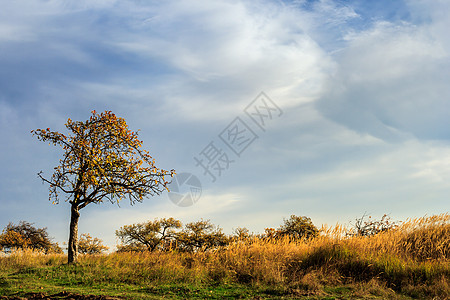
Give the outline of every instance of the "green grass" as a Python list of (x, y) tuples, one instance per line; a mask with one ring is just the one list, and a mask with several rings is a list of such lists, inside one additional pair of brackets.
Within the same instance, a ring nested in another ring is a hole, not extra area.
[(5, 296), (17, 296), (24, 295), (31, 292), (36, 293), (44, 292), (47, 294), (55, 294), (65, 291), (73, 293), (89, 295), (103, 295), (114, 296), (129, 299), (221, 299), (252, 299), (260, 297), (265, 299), (275, 298), (281, 298), (290, 299), (289, 293), (281, 289), (262, 287), (256, 287), (238, 284), (194, 284), (178, 283), (154, 284), (150, 283), (142, 284), (130, 284), (119, 282), (93, 279), (90, 273), (86, 274), (86, 266), (80, 265), (74, 266), (63, 265), (54, 267), (25, 268), (17, 272), (9, 272), (1, 271), (0, 280), (0, 295)]
[[(36, 293), (44, 292), (49, 295), (59, 293), (63, 291), (79, 294), (113, 296), (128, 299), (357, 299), (413, 299), (406, 295), (395, 291), (376, 281), (352, 283), (338, 283), (328, 282), (321, 273), (310, 273), (303, 275), (301, 280), (289, 283), (267, 284), (259, 282), (252, 282), (240, 283), (227, 278), (216, 281), (212, 278), (191, 278), (190, 282), (180, 280), (173, 282), (162, 277), (158, 279), (154, 276), (150, 278), (138, 276), (132, 280), (127, 277), (118, 277), (117, 271), (105, 265), (112, 258), (104, 257), (102, 259), (85, 257), (78, 265), (69, 265), (62, 263), (51, 265), (25, 266), (11, 266), (0, 270), (0, 296), (20, 296), (31, 292)], [(410, 294), (419, 298), (426, 296), (426, 292), (418, 292), (417, 290)], [(119, 259), (115, 255), (112, 259)], [(103, 260), (103, 264), (98, 262)]]

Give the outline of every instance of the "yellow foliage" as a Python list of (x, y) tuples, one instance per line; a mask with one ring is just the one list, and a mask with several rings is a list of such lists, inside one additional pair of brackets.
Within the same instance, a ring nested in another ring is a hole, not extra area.
[(68, 198), (74, 196), (71, 203), (78, 204), (81, 208), (90, 203), (100, 203), (102, 198), (106, 198), (115, 203), (126, 197), (132, 201), (141, 201), (147, 195), (159, 194), (166, 188), (168, 183), (164, 177), (168, 175), (173, 176), (174, 172), (157, 168), (154, 160), (147, 150), (141, 149), (142, 143), (138, 138), (138, 133), (131, 131), (123, 118), (118, 117), (109, 110), (99, 114), (92, 110), (92, 116), (86, 121), (73, 121), (69, 118), (66, 124), (67, 129), (73, 134), (67, 136), (49, 129), (38, 129), (31, 132), (41, 140), (62, 146), (65, 152), (51, 179), (47, 180), (41, 176), (44, 181), (50, 184), (50, 198), (57, 204), (59, 200), (59, 192), (63, 191), (68, 194)]
[(78, 246), (78, 252), (82, 254), (100, 254), (109, 249), (107, 246), (104, 246), (101, 239), (91, 237), (91, 235), (89, 234), (82, 234), (79, 239)]

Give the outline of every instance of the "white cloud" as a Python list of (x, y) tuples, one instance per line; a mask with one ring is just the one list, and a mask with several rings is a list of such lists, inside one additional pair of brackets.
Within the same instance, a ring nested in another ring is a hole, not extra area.
[(412, 134), (419, 138), (432, 139), (450, 139), (450, 133), (450, 104), (448, 97), (450, 89), (445, 79), (449, 77), (450, 53), (444, 45), (448, 38), (443, 36), (433, 36), (430, 32), (430, 25), (394, 24), (386, 22), (378, 22), (375, 27), (363, 32), (356, 33), (348, 37), (350, 45), (335, 56), (339, 67), (327, 86), (327, 91), (319, 102), (318, 107), (323, 113), (332, 119), (357, 131), (364, 132), (392, 141), (401, 138), (405, 134)]
[[(201, 8), (191, 2), (188, 6), (183, 2), (159, 7), (153, 12), (154, 16), (145, 22), (145, 27), (140, 29), (147, 34), (121, 36), (115, 40), (114, 45), (121, 48), (125, 51), (145, 57), (155, 57), (182, 72), (186, 75), (167, 85), (171, 88), (160, 87), (156, 89), (164, 89), (164, 95), (168, 111), (175, 113), (180, 117), (198, 121), (216, 117), (223, 111), (238, 110), (260, 91), (264, 90), (276, 96), (283, 95), (281, 102), (286, 106), (292, 106), (302, 102), (307, 97), (317, 97), (327, 72), (333, 65), (321, 49), (302, 27), (303, 12), (271, 4), (266, 6), (237, 2), (220, 2), (202, 3)], [(209, 111), (210, 115), (202, 113), (202, 106)]]
[(341, 52), (341, 56), (344, 61), (342, 63), (347, 81), (357, 84), (366, 81), (388, 81), (402, 78), (412, 73), (420, 72), (429, 63), (433, 63), (449, 56), (438, 40), (434, 39), (425, 28), (405, 23), (399, 25), (386, 22), (378, 22), (372, 30), (350, 34), (345, 38), (349, 41), (350, 47)]

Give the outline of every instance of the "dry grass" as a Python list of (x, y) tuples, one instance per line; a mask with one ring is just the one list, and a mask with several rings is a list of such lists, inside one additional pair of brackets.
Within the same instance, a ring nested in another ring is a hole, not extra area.
[[(179, 283), (196, 284), (240, 284), (258, 286), (275, 286), (289, 291), (294, 295), (327, 295), (326, 287), (341, 286), (348, 286), (353, 297), (364, 297), (371, 295), (383, 298), (401, 298), (397, 293), (420, 298), (450, 299), (450, 214), (441, 215), (410, 220), (401, 224), (398, 228), (369, 237), (348, 236), (346, 228), (338, 225), (332, 228), (323, 228), (319, 237), (309, 240), (295, 241), (286, 239), (270, 240), (257, 238), (236, 242), (228, 246), (211, 251), (194, 253), (172, 252), (117, 253), (97, 256), (81, 256), (79, 266), (85, 282), (113, 282), (143, 286), (147, 285)], [(0, 270), (48, 267), (64, 265), (66, 259), (64, 255), (46, 255), (29, 252), (16, 252), (7, 257), (0, 258)]]

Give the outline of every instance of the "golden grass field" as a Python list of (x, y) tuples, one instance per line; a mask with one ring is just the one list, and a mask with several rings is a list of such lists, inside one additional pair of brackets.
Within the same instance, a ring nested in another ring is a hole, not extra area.
[(210, 251), (190, 253), (173, 251), (132, 253), (114, 253), (106, 255), (82, 256), (77, 265), (66, 265), (66, 255), (45, 255), (22, 250), (0, 258), (0, 293), (7, 295), (18, 295), (29, 292), (40, 292), (53, 293), (68, 291), (84, 294), (111, 295), (128, 299), (175, 299), (198, 298), (232, 299), (238, 297), (256, 299), (272, 298), (341, 299), (450, 299), (450, 217), (448, 213), (434, 216), (408, 220), (400, 224), (397, 228), (368, 237), (348, 235), (348, 231), (344, 226), (322, 227), (319, 237), (309, 240), (271, 239), (253, 238), (236, 241), (227, 246)]

